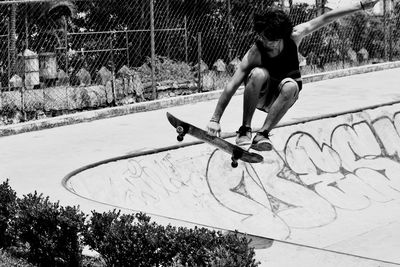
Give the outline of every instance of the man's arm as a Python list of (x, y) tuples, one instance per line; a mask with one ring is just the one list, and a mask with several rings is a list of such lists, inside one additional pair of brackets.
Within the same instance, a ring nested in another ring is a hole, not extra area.
[(215, 122), (219, 122), (226, 108), (232, 97), (235, 93), (250, 71), (254, 64), (255, 59), (257, 51), (255, 49), (254, 45), (245, 55), (240, 63), (238, 67), (231, 79), (222, 93), (219, 99), (211, 120)]
[(338, 8), (326, 13), (307, 22), (298, 25), (293, 29), (292, 38), (298, 46), (302, 39), (306, 36), (317, 30), (322, 27), (342, 17), (350, 14), (360, 10), (372, 8), (379, 0), (362, 0), (350, 5)]

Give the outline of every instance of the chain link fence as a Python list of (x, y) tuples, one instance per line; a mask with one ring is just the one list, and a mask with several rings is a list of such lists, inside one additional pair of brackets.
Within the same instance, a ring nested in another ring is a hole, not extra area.
[[(40, 1), (36, 0), (8, 0), (0, 2), (0, 125), (79, 111), (132, 103), (223, 88), (243, 55), (256, 39), (252, 31), (253, 14), (272, 5), (279, 5), (287, 11), (295, 25), (309, 20), (327, 11), (332, 7), (342, 3), (317, 0), (313, 2), (276, 1), (200, 0), (81, 0), (77, 1), (67, 0)], [(400, 56), (400, 35), (399, 4), (388, 0), (377, 4), (375, 13), (361, 11), (335, 22), (305, 38), (299, 49), (302, 73), (309, 74), (365, 64), (398, 60)]]

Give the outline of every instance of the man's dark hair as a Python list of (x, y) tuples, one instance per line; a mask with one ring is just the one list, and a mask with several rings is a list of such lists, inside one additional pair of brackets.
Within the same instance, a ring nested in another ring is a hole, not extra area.
[(283, 10), (276, 8), (269, 8), (261, 13), (254, 14), (254, 31), (259, 34), (263, 34), (270, 40), (287, 39), (292, 35), (293, 25), (288, 16)]

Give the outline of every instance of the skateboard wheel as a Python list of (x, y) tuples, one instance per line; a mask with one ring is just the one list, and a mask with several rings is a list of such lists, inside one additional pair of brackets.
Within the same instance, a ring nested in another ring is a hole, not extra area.
[(178, 134), (177, 139), (179, 142), (183, 141), (184, 137), (180, 135), (179, 136)]
[(238, 162), (236, 161), (232, 161), (231, 164), (232, 167), (235, 168), (238, 166)]

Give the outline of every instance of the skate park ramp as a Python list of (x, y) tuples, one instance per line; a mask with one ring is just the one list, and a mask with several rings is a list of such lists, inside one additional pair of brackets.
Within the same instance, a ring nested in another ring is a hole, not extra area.
[[(221, 230), (235, 230), (252, 235), (259, 244), (255, 253), (262, 266), (400, 266), (400, 260), (400, 133), (400, 103), (393, 103), (345, 113), (326, 116), (280, 126), (274, 130), (271, 138), (275, 150), (261, 153), (265, 160), (258, 164), (239, 163), (238, 168), (232, 168), (229, 155), (207, 144), (199, 142), (188, 142), (157, 150), (145, 151), (97, 162), (74, 171), (64, 178), (63, 185), (74, 194), (109, 206), (137, 212), (141, 211), (153, 216), (165, 219), (173, 224), (189, 223)], [(170, 136), (174, 139), (176, 134), (171, 126)]]

